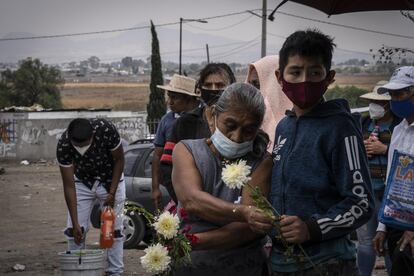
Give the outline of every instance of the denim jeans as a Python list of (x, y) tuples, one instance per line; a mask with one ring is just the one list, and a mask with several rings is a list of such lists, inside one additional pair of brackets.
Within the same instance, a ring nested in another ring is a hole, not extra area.
[[(375, 209), (374, 213), (368, 222), (364, 225), (357, 229), (358, 242), (357, 253), (357, 263), (360, 276), (371, 276), (375, 265), (376, 259), (376, 253), (373, 244), (373, 240), (376, 234), (376, 230), (378, 225), (378, 213), (381, 206), (382, 195), (383, 191), (375, 191)], [(385, 255), (385, 262), (387, 270), (388, 272), (391, 268), (391, 261), (389, 255)]]
[[(123, 213), (125, 197), (125, 183), (122, 176), (122, 181), (119, 183), (115, 197), (114, 207), (115, 217), (115, 234), (113, 246), (106, 250), (107, 265), (106, 270), (106, 274), (116, 276), (122, 275), (123, 271)], [(77, 202), (77, 211), (79, 224), (84, 230), (86, 235), (88, 231), (91, 211), (96, 199), (98, 199), (102, 207), (103, 204), (108, 194), (102, 183), (97, 180), (91, 190), (85, 185), (76, 179), (75, 182)], [(74, 250), (85, 249), (85, 240), (78, 246), (74, 241), (73, 235), (67, 234), (72, 232), (67, 230), (72, 228), (72, 222), (69, 214), (68, 214), (66, 235), (68, 240), (68, 250)]]

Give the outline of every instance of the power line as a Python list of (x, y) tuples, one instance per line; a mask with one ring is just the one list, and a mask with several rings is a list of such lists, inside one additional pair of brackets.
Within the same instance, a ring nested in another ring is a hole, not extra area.
[(267, 31), (267, 35), (268, 35), (280, 38), (285, 39), (288, 37), (280, 35), (279, 35), (268, 32)]
[(250, 19), (254, 15), (249, 15), (248, 17), (244, 18), (241, 20), (235, 23), (224, 27), (213, 29), (204, 28), (192, 25), (192, 24), (187, 23), (187, 25), (193, 28), (205, 31), (221, 31), (227, 29), (229, 29), (244, 22), (245, 22)]
[(335, 48), (335, 49), (340, 51), (354, 53), (359, 54), (370, 55), (370, 56), (373, 55), (367, 52), (364, 52), (360, 51), (352, 50), (340, 48)]
[(216, 57), (222, 55), (227, 55), (225, 54), (230, 53), (246, 46), (252, 43), (253, 42), (254, 42), (262, 35), (260, 35), (246, 42), (242, 45), (226, 51), (224, 52), (213, 55), (213, 57)]
[(410, 39), (414, 39), (414, 37), (412, 36), (391, 33), (373, 30), (364, 28), (358, 27), (342, 24), (325, 21), (296, 15), (284, 12), (279, 11), (275, 12), (277, 13), (292, 17), (297, 18), (308, 20), (316, 22), (335, 26), (340, 27), (356, 30), (361, 31), (369, 32), (379, 34), (392, 36), (402, 38)]
[[(13, 38), (0, 38), (0, 42), (9, 41), (27, 40), (38, 39), (49, 39), (54, 38), (69, 37), (91, 35), (110, 33), (130, 31), (146, 29), (150, 28), (152, 26), (148, 25), (147, 26), (143, 26), (126, 28), (122, 28), (107, 30), (84, 32), (51, 35), (33, 36)], [(414, 39), (414, 37), (406, 35), (390, 33), (352, 26), (315, 19), (297, 15), (292, 14), (285, 12), (277, 11), (276, 13), (292, 17), (311, 21), (330, 25), (345, 28), (361, 31), (368, 32), (385, 35), (402, 38), (410, 39)], [(214, 16), (200, 18), (200, 20), (208, 20), (226, 17), (248, 13), (256, 11), (260, 11), (262, 9), (252, 9), (243, 11), (230, 13)], [(169, 23), (160, 24), (154, 25), (157, 27), (162, 27), (176, 25), (180, 22), (171, 22)], [(271, 11), (270, 9), (267, 11)]]
[[(233, 45), (244, 44), (245, 46), (246, 42), (244, 41), (240, 42), (235, 42), (220, 44), (209, 46), (210, 49), (217, 48), (223, 48), (228, 47)], [(100, 62), (107, 62), (118, 61), (127, 56), (119, 56), (117, 57), (105, 58), (100, 58)], [(197, 48), (190, 48), (184, 49), (181, 51), (186, 52), (190, 52), (205, 51), (205, 47), (201, 47)], [(136, 59), (144, 58), (150, 56), (150, 54), (143, 54), (141, 55), (129, 55), (131, 58)], [(171, 51), (161, 52), (160, 55), (164, 55), (177, 54), (180, 52), (177, 50), (173, 50), (175, 51)], [(186, 57), (193, 58), (200, 56), (186, 55), (182, 57)], [(74, 60), (69, 60), (71, 61), (64, 61), (60, 63), (67, 63), (72, 61)], [(57, 58), (55, 57), (42, 57), (46, 59), (49, 58)], [(77, 58), (78, 60), (81, 59), (86, 59), (89, 57), (84, 57), (86, 58)]]
[[(100, 34), (111, 33), (129, 31), (147, 29), (152, 26), (148, 25), (146, 26), (133, 27), (127, 28), (123, 28), (107, 30), (98, 31), (84, 32), (75, 33), (61, 34), (50, 35), (34, 36), (23, 37), (13, 38), (0, 38), (0, 42), (7, 41), (29, 40), (36, 39), (49, 39), (54, 38), (69, 37)], [(238, 12), (230, 13), (214, 16), (202, 18), (199, 20), (207, 20), (226, 17), (231, 16), (247, 13), (247, 11)], [(153, 25), (156, 27), (161, 27), (175, 25), (180, 24), (179, 20), (178, 22), (173, 22), (161, 24)]]
[[(366, 52), (359, 51), (346, 49), (336, 47), (335, 50), (339, 50), (340, 51), (356, 53), (361, 54), (371, 55), (370, 53)], [(280, 35), (279, 35), (267, 32), (268, 35), (280, 38), (285, 39), (288, 37)]]
[(225, 55), (216, 56), (212, 57), (217, 60), (217, 59), (221, 59), (238, 53), (242, 52), (259, 44), (260, 43), (262, 42), (260, 41), (258, 41), (254, 43), (243, 48), (244, 49), (239, 49), (238, 51), (234, 51)]
[(227, 51), (212, 55), (212, 58), (220, 58), (228, 56), (251, 47), (254, 45), (258, 44), (259, 42), (255, 41), (262, 35), (260, 35), (250, 40), (243, 45), (234, 48)]
[[(150, 28), (152, 26), (139, 26), (141, 27), (136, 27), (124, 28), (108, 30), (97, 31), (87, 32), (78, 33), (58, 34), (54, 35), (32, 36), (25, 37), (11, 38), (0, 38), (0, 42), (5, 41), (29, 40), (36, 39), (48, 39), (55, 38), (68, 37), (81, 36), (88, 35), (101, 34), (119, 32), (138, 30)], [(168, 23), (156, 25), (154, 26), (160, 27), (172, 25), (179, 24), (179, 22), (171, 22), (173, 23)]]

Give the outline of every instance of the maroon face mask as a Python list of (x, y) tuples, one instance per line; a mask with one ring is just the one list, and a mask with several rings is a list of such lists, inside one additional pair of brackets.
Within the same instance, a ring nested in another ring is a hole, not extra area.
[(287, 82), (282, 78), (282, 90), (285, 94), (294, 104), (303, 109), (311, 107), (320, 101), (323, 95), (326, 91), (328, 86), (326, 79), (319, 82), (311, 82), (309, 81), (297, 83), (291, 83)]

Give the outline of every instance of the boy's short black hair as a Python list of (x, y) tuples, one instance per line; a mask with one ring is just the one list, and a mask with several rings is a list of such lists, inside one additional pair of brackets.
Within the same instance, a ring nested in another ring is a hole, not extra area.
[(72, 141), (78, 143), (82, 143), (88, 140), (92, 137), (93, 133), (93, 128), (89, 120), (84, 118), (79, 118), (72, 120), (69, 125), (67, 130), (68, 132), (68, 136), (71, 142)]
[(289, 57), (296, 55), (307, 57), (320, 57), (328, 73), (331, 68), (332, 60), (333, 49), (337, 45), (333, 43), (333, 39), (329, 36), (324, 34), (316, 29), (308, 29), (304, 31), (297, 31), (292, 34), (287, 38), (279, 52), (279, 69), (282, 75), (288, 62)]
[(233, 72), (229, 66), (225, 63), (209, 63), (200, 71), (199, 78), (197, 86), (200, 87), (203, 85), (207, 77), (213, 74), (225, 74), (229, 81), (229, 84), (236, 82), (236, 79)]

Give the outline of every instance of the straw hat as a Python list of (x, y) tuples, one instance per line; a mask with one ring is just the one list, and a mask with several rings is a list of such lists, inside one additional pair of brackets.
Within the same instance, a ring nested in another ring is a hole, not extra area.
[(374, 88), (372, 92), (361, 95), (360, 98), (371, 100), (375, 100), (390, 101), (391, 99), (391, 98), (389, 94), (390, 93), (378, 94), (378, 89), (388, 82), (384, 80), (381, 81), (380, 80)]
[(200, 95), (196, 93), (196, 80), (195, 80), (191, 78), (176, 74), (174, 74), (171, 80), (168, 85), (157, 85), (158, 88), (164, 89), (167, 91), (176, 92), (198, 97)]

